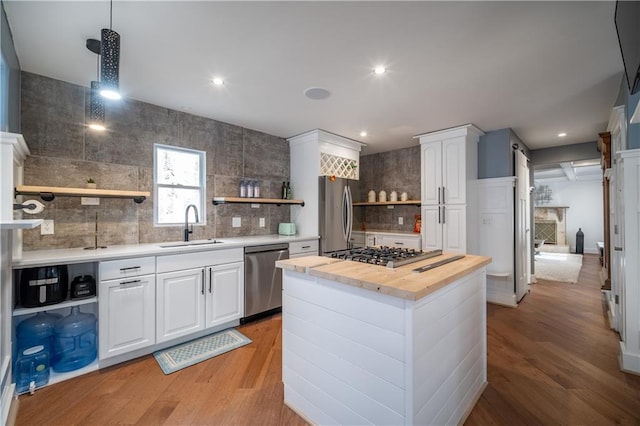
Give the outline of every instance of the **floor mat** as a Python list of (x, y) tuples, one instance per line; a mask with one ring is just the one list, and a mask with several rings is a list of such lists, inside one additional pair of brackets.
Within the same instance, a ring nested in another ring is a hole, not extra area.
[(556, 253), (543, 252), (535, 256), (535, 275), (537, 279), (541, 279), (565, 282), (576, 283), (582, 266), (582, 255), (566, 253)]
[(228, 329), (223, 331), (213, 334), (156, 352), (153, 354), (161, 368), (165, 374), (170, 374), (181, 369), (195, 364), (253, 342), (241, 333), (234, 329)]

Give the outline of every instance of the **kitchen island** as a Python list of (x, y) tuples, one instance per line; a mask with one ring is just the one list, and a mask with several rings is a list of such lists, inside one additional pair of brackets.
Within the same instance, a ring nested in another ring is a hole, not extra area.
[(393, 269), (345, 260), (315, 256), (279, 261), (275, 264), (283, 269), (283, 375), (285, 403), (312, 424), (460, 424), (470, 412), (486, 385), (486, 279), (485, 266), (491, 262), (491, 258), (471, 255), (420, 274), (412, 270), (455, 255), (445, 253), (439, 257), (421, 261)]

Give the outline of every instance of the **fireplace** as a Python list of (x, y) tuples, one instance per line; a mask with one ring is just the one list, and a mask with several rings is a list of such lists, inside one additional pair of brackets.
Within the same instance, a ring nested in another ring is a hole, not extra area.
[(536, 240), (545, 240), (545, 244), (554, 244), (563, 246), (568, 244), (566, 230), (566, 206), (546, 206), (544, 207), (535, 207), (534, 212), (535, 233), (534, 235)]

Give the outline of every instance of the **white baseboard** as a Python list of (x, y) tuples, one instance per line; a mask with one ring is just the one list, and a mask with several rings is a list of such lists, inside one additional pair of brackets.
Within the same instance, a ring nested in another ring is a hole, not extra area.
[(620, 342), (619, 360), (619, 364), (622, 371), (636, 375), (640, 375), (640, 354), (628, 352), (624, 342)]
[(487, 302), (489, 303), (496, 304), (509, 307), (516, 307), (517, 305), (516, 298), (516, 294), (507, 294), (503, 293), (491, 292), (488, 289), (487, 294)]

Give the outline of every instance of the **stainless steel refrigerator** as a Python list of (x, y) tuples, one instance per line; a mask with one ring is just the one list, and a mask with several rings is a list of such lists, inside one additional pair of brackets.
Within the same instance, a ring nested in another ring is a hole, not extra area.
[(358, 181), (341, 178), (335, 178), (331, 179), (328, 175), (319, 177), (319, 222), (320, 244), (320, 253), (325, 254), (341, 250), (351, 249), (350, 244), (354, 215), (353, 208), (354, 194), (357, 200), (358, 194)]

